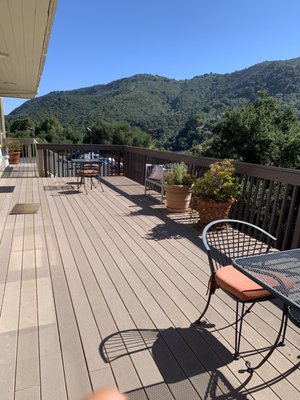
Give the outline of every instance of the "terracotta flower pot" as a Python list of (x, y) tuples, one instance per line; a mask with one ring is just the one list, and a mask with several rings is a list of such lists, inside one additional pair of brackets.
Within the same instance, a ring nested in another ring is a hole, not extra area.
[(206, 226), (209, 223), (216, 220), (228, 218), (229, 211), (235, 199), (231, 199), (225, 202), (219, 201), (198, 197), (197, 196), (195, 203), (195, 208), (199, 214), (199, 218), (198, 224), (202, 227)]
[(11, 165), (15, 165), (20, 163), (20, 156), (21, 152), (10, 152), (9, 155), (9, 164)]
[(189, 185), (171, 185), (165, 184), (164, 187), (167, 203), (167, 209), (171, 212), (175, 212), (179, 213), (189, 211), (192, 192)]

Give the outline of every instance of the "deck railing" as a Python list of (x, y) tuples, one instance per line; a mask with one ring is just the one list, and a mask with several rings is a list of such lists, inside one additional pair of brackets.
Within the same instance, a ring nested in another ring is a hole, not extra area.
[(75, 166), (72, 159), (79, 158), (92, 155), (92, 157), (100, 157), (103, 161), (102, 171), (103, 175), (121, 175), (123, 172), (123, 146), (105, 145), (97, 145), (57, 144), (38, 144), (37, 149), (37, 163), (40, 176), (56, 176), (67, 177), (75, 176), (76, 172)]
[[(242, 186), (241, 195), (232, 209), (232, 217), (256, 224), (277, 237), (277, 248), (284, 249), (300, 247), (300, 170), (294, 170), (239, 162), (235, 162), (235, 168)], [(38, 162), (40, 174), (51, 174), (65, 176), (68, 172), (73, 173), (72, 169), (68, 169), (68, 161), (65, 155), (76, 151), (87, 152), (94, 151), (105, 157), (113, 157), (120, 169), (116, 169), (116, 173), (120, 174), (122, 165), (124, 175), (133, 180), (142, 184), (144, 183), (145, 169), (145, 163), (163, 164), (184, 161), (189, 167), (190, 171), (200, 177), (211, 163), (218, 159), (190, 156), (176, 153), (145, 149), (126, 146), (100, 145), (45, 145), (38, 145)]]
[(12, 140), (16, 140), (20, 142), (22, 146), (21, 151), (21, 160), (20, 158), (21, 163), (25, 164), (29, 163), (30, 164), (34, 164), (36, 161), (36, 147), (37, 141), (33, 138), (23, 138), (7, 137), (9, 138), (4, 138), (3, 141), (4, 148), (7, 141)]

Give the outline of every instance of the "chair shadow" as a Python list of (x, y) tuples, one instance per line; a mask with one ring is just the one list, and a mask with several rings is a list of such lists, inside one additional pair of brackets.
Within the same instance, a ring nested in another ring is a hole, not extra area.
[(153, 385), (144, 387), (128, 392), (128, 398), (143, 398), (148, 391), (154, 391), (159, 395), (160, 390), (162, 395), (157, 398), (174, 398), (168, 391), (177, 390), (187, 390), (186, 398), (195, 398), (195, 393), (189, 395), (188, 391), (194, 391), (193, 385), (188, 384), (187, 380), (193, 383), (197, 390), (199, 398), (206, 399), (242, 399), (249, 399), (248, 395), (273, 385), (284, 379), (299, 368), (300, 362), (271, 380), (262, 383), (248, 388), (245, 386), (252, 380), (252, 375), (247, 373), (238, 376), (241, 384), (235, 388), (219, 369), (233, 362), (232, 354), (207, 329), (191, 327), (187, 328), (170, 328), (162, 330), (150, 329), (135, 329), (116, 332), (104, 339), (99, 346), (99, 352), (103, 360), (107, 363), (111, 363), (122, 357), (145, 351), (150, 351), (164, 381)]
[[(69, 191), (73, 188), (68, 184), (62, 185), (58, 184), (60, 185), (44, 185), (43, 187), (44, 191), (57, 191), (59, 190), (63, 192), (64, 191)], [(73, 184), (74, 185), (75, 185), (74, 181)]]
[(77, 189), (72, 189), (74, 190), (68, 190), (60, 191), (56, 192), (60, 195), (72, 195), (82, 193), (81, 191)]
[[(193, 382), (199, 381), (196, 385), (199, 396), (204, 399), (212, 398), (216, 399), (223, 398), (225, 393), (226, 398), (239, 399), (247, 399), (246, 395), (243, 391), (243, 383), (239, 388), (235, 388), (218, 369), (232, 362), (233, 362), (232, 354), (208, 331), (204, 329), (196, 329), (192, 326), (187, 328), (176, 328), (171, 327), (164, 330), (140, 329), (128, 330), (117, 332), (105, 338), (100, 344), (99, 351), (102, 358), (106, 363), (112, 363), (119, 358), (144, 351), (150, 351), (155, 362), (164, 380), (165, 384), (170, 385), (171, 391), (173, 383), (178, 389), (178, 383), (182, 384), (182, 390), (195, 390), (188, 382), (189, 379)], [(248, 382), (251, 377), (246, 375), (245, 382)], [(191, 397), (195, 398), (195, 394)]]

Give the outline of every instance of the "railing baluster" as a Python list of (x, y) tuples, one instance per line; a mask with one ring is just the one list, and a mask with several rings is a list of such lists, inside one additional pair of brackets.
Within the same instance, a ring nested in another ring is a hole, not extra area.
[(266, 230), (267, 224), (268, 224), (269, 216), (270, 205), (272, 197), (273, 187), (274, 182), (272, 180), (269, 185), (268, 191), (269, 190), (266, 203), (265, 211), (263, 220), (262, 229)]
[(283, 227), (284, 216), (286, 213), (286, 206), (288, 195), (289, 189), (289, 185), (285, 185), (285, 187), (283, 195), (281, 204), (279, 217), (277, 225), (276, 236), (279, 245), (282, 241), (282, 233), (284, 232)]
[(269, 225), (268, 230), (271, 234), (273, 234), (275, 218), (276, 218), (277, 208), (279, 198), (281, 189), (281, 182), (278, 182), (277, 185), (275, 196), (272, 208), (272, 212), (270, 221)]
[[(291, 237), (290, 232), (292, 225), (292, 221), (295, 211), (295, 207), (299, 192), (299, 187), (295, 186), (294, 186), (288, 215), (286, 227), (283, 241), (282, 246), (282, 248), (283, 250), (288, 248), (289, 246), (288, 247), (289, 238)], [(298, 202), (298, 208), (299, 206), (299, 200)]]
[(250, 212), (250, 216), (249, 221), (251, 223), (253, 223), (257, 206), (257, 198), (260, 186), (260, 180), (258, 177), (255, 182), (255, 189), (253, 199), (251, 200), (252, 204)]
[(259, 226), (261, 225), (261, 212), (263, 207), (265, 194), (267, 184), (267, 180), (265, 179), (263, 179), (263, 185), (260, 192), (259, 199), (257, 214), (255, 224)]

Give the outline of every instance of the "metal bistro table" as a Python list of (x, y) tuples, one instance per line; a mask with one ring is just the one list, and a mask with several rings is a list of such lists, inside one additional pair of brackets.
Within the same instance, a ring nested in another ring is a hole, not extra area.
[[(85, 187), (85, 183), (85, 178), (88, 177), (91, 179), (91, 190), (92, 188), (92, 179), (96, 177), (101, 186), (102, 191), (104, 191), (100, 178), (102, 177), (101, 170), (103, 164), (103, 160), (93, 159), (71, 159), (71, 161), (75, 164), (77, 179), (77, 185), (78, 189), (83, 183)], [(97, 171), (94, 171), (92, 167), (93, 165), (97, 165)], [(86, 186), (85, 188), (87, 194)], [(80, 182), (79, 180), (80, 177)]]
[(270, 291), (274, 296), (283, 302), (283, 313), (280, 328), (274, 344), (266, 355), (258, 365), (253, 367), (249, 361), (246, 361), (247, 370), (251, 373), (265, 363), (278, 345), (283, 345), (288, 319), (289, 319), (300, 328), (300, 321), (296, 315), (300, 310), (300, 249), (294, 249), (285, 251), (277, 251), (265, 254), (238, 258), (233, 259), (234, 266), (240, 271), (263, 287)]

